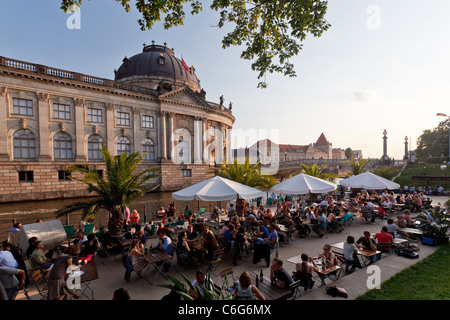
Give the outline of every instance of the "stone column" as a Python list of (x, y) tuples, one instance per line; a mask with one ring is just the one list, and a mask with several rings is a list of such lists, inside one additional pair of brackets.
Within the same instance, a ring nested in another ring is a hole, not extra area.
[(84, 140), (85, 131), (84, 133), (85, 110), (85, 99), (74, 99), (75, 113), (74, 111), (75, 123), (75, 132), (76, 140), (75, 144), (76, 146), (75, 157), (75, 161), (79, 161), (83, 162), (87, 160), (85, 150), (86, 150)]
[(7, 127), (8, 107), (7, 109), (8, 104), (7, 101), (8, 97), (7, 92), (7, 88), (5, 87), (0, 87), (0, 123), (5, 125), (0, 125), (0, 161), (9, 161), (10, 159), (7, 149)]
[(37, 109), (37, 113), (39, 125), (39, 154), (38, 161), (51, 161), (50, 148), (49, 127), (50, 106), (49, 101), (51, 96), (47, 93), (37, 93), (38, 104)]
[(209, 129), (208, 127), (207, 118), (203, 117), (202, 120), (203, 129), (203, 133), (202, 142), (203, 142), (202, 149), (201, 154), (202, 152), (202, 159), (206, 164), (207, 155), (206, 157), (205, 152), (209, 152), (206, 150), (208, 143), (208, 135), (209, 137), (208, 130)]
[(114, 142), (115, 139), (114, 132), (115, 125), (114, 120), (114, 106), (111, 104), (106, 104), (106, 136), (107, 142), (106, 140), (106, 145), (111, 155), (117, 155), (117, 149)]
[(168, 159), (172, 159), (172, 153), (174, 146), (173, 138), (174, 124), (174, 114), (173, 112), (169, 112), (168, 115), (168, 122), (167, 141), (167, 146), (168, 150), (167, 151), (167, 155)]
[(142, 146), (140, 139), (139, 140), (138, 135), (140, 131), (140, 108), (134, 106), (133, 111), (133, 136), (134, 150), (131, 151), (134, 152), (138, 152), (142, 154), (143, 153)]
[(166, 113), (165, 111), (161, 111), (160, 115), (161, 123), (161, 156), (162, 160), (167, 160), (167, 141), (166, 122)]
[(193, 141), (194, 145), (194, 163), (197, 164), (202, 164), (203, 142), (203, 119), (200, 117), (195, 117), (194, 122), (194, 137)]
[(223, 124), (221, 123), (219, 123), (215, 133), (215, 135), (217, 139), (217, 147), (215, 161), (217, 165), (221, 165), (223, 163), (224, 159), (224, 151), (223, 128)]

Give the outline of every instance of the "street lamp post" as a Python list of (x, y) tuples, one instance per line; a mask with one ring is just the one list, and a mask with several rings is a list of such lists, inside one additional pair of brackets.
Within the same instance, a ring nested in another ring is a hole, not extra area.
[[(440, 116), (447, 117), (449, 120), (450, 118), (450, 116), (447, 115), (442, 113), (437, 113), (436, 116)], [(449, 158), (450, 156), (450, 122), (449, 124)]]

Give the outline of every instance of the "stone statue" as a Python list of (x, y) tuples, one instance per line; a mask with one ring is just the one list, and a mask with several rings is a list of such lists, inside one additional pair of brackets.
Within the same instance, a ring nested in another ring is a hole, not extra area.
[(232, 104), (234, 103), (230, 102), (229, 105), (229, 110), (232, 110)]
[(223, 106), (224, 99), (222, 94), (220, 97), (220, 106)]

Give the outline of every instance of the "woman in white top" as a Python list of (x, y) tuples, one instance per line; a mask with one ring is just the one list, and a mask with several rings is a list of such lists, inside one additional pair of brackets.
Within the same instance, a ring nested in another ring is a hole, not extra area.
[(244, 271), (241, 275), (239, 279), (239, 284), (237, 284), (232, 293), (232, 295), (236, 295), (236, 299), (248, 299), (253, 300), (256, 298), (255, 297), (260, 300), (266, 300), (266, 299), (261, 293), (257, 287), (251, 284), (252, 280), (250, 274), (246, 271)]

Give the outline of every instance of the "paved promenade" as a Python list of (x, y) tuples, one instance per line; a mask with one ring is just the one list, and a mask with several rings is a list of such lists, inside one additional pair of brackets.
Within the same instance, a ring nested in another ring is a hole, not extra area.
[[(90, 287), (95, 291), (95, 300), (111, 300), (114, 290), (122, 287), (127, 289), (132, 299), (141, 300), (159, 300), (168, 293), (168, 289), (158, 287), (157, 285), (171, 283), (160, 276), (154, 281), (155, 272), (151, 270), (149, 275), (152, 286), (144, 279), (137, 277), (136, 273), (132, 273), (130, 284), (124, 280), (124, 269), (119, 254), (116, 260), (112, 257), (103, 258), (98, 256), (96, 260), (99, 275), (99, 279), (92, 282)], [(347, 234), (343, 233), (330, 233), (327, 237), (319, 238), (315, 235), (305, 238), (299, 238), (296, 233), (294, 241), (287, 244), (280, 244), (279, 256), (284, 262), (284, 266), (291, 275), (295, 269), (295, 265), (286, 259), (305, 253), (311, 256), (316, 256), (321, 250), (324, 244), (332, 244), (345, 241)], [(381, 273), (381, 283), (395, 274), (423, 259), (438, 248), (420, 244), (419, 259), (413, 260), (393, 254), (388, 256), (383, 254), (382, 259), (373, 264), (380, 267)], [(234, 273), (237, 277), (244, 271), (262, 271), (267, 277), (269, 270), (263, 261), (255, 265), (252, 261), (252, 253), (247, 257), (244, 252), (243, 260), (238, 260), (238, 266), (232, 265), (232, 257), (226, 254), (223, 260), (216, 270), (212, 272), (212, 279), (221, 286), (222, 282), (218, 272), (225, 267), (233, 266)], [(345, 289), (349, 295), (349, 299), (354, 299), (368, 290), (367, 283), (368, 277), (372, 274), (367, 274), (368, 268), (358, 269), (352, 274), (338, 279), (334, 284)], [(382, 224), (352, 224), (350, 228), (351, 233), (357, 240), (366, 230), (372, 233), (380, 232)], [(301, 300), (328, 299), (344, 299), (342, 298), (334, 298), (326, 294), (325, 289), (316, 286), (321, 283), (317, 282), (312, 291), (302, 292)], [(194, 280), (196, 270), (177, 266), (167, 273), (181, 280), (178, 270), (182, 272), (190, 279)], [(31, 285), (29, 291), (31, 299), (40, 299), (36, 292)], [(25, 299), (22, 293), (16, 299)], [(156, 238), (150, 240), (156, 244)], [(327, 279), (327, 286), (332, 283)]]

